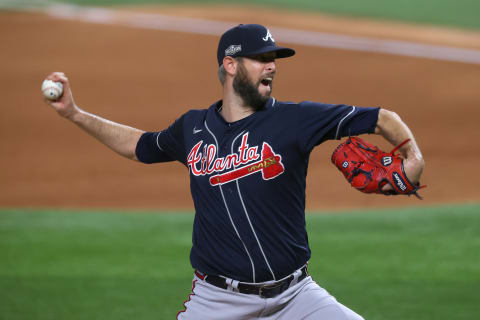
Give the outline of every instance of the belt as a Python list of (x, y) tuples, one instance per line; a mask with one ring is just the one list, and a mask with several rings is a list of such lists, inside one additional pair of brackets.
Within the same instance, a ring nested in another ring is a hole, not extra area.
[[(293, 274), (282, 280), (272, 283), (266, 285), (262, 284), (253, 284), (238, 282), (238, 292), (245, 294), (250, 294), (257, 295), (263, 298), (272, 298), (282, 293), (289, 288), (290, 284), (294, 279), (294, 274)], [(205, 281), (210, 284), (223, 289), (227, 289), (228, 285), (226, 279), (218, 276), (204, 275), (197, 271), (194, 273), (201, 279)], [(304, 279), (308, 276), (307, 267), (305, 266), (300, 269), (301, 273), (297, 280), (299, 282)]]

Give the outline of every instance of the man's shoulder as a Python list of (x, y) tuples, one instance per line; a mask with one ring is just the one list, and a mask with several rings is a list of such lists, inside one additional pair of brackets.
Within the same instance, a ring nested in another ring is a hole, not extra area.
[(197, 117), (205, 115), (208, 111), (208, 109), (189, 109), (184, 115), (184, 116), (193, 117)]
[(328, 103), (312, 101), (307, 100), (303, 101), (296, 102), (292, 101), (281, 101), (275, 100), (275, 101), (272, 105), (273, 107), (278, 108), (291, 108), (307, 106), (326, 106), (330, 105)]
[(207, 114), (209, 111), (213, 111), (217, 106), (219, 103), (219, 101), (218, 101), (214, 103), (207, 108), (192, 108), (182, 115), (185, 117), (192, 118), (204, 118)]
[(184, 113), (179, 117), (183, 119), (183, 121), (187, 120), (190, 121), (194, 121), (199, 119), (203, 119), (205, 118), (207, 113), (208, 113), (208, 109), (190, 109)]
[(188, 127), (193, 127), (201, 123), (205, 122), (208, 116), (213, 112), (212, 107), (211, 105), (209, 108), (195, 109), (193, 108), (187, 111), (181, 115), (179, 119), (183, 126)]
[(309, 107), (313, 107), (324, 108), (330, 106), (329, 104), (324, 103), (320, 102), (306, 101), (295, 102), (289, 101), (275, 101), (272, 106), (272, 109), (293, 109)]

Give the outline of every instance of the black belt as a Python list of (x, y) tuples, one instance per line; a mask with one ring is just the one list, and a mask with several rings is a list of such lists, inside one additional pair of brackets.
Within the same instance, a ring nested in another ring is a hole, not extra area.
[[(258, 295), (264, 298), (272, 298), (280, 294), (289, 288), (290, 284), (294, 278), (293, 274), (288, 277), (280, 281), (270, 284), (266, 285), (262, 285), (242, 283), (238, 283), (238, 292), (245, 294), (251, 294)], [(217, 276), (203, 275), (196, 271), (197, 276), (205, 281), (210, 284), (223, 289), (227, 289), (228, 285), (225, 278)], [(307, 268), (305, 265), (301, 270), (301, 275), (299, 276), (297, 281), (299, 282), (304, 279), (308, 276)]]

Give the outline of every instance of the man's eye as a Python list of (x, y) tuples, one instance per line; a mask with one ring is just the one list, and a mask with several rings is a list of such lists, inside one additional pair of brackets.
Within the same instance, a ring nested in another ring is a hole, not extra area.
[(270, 57), (259, 57), (258, 60), (260, 60), (262, 62), (270, 62), (274, 60), (274, 58)]
[(274, 57), (259, 55), (254, 55), (250, 56), (251, 59), (264, 63), (271, 62), (275, 60), (275, 58)]

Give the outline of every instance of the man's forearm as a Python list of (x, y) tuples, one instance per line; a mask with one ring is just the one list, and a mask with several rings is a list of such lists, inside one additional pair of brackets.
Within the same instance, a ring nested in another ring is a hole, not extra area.
[(143, 131), (131, 127), (116, 123), (87, 112), (79, 108), (74, 101), (69, 81), (65, 74), (60, 72), (53, 72), (45, 78), (49, 80), (62, 83), (64, 90), (63, 95), (57, 100), (52, 100), (44, 99), (47, 104), (57, 111), (58, 114), (64, 118), (68, 119), (114, 151), (123, 156), (133, 160), (137, 160), (135, 153), (137, 143)]
[(136, 145), (140, 137), (144, 132), (144, 131), (108, 120), (82, 110), (78, 110), (76, 113), (68, 118), (73, 122), (88, 133), (117, 153), (132, 160), (137, 160), (135, 153)]
[(402, 146), (399, 151), (406, 160), (404, 164), (407, 175), (413, 182), (418, 182), (425, 166), (423, 156), (414, 137), (412, 132), (396, 113), (384, 109), (380, 109), (379, 116), (375, 133), (381, 135), (394, 146), (398, 145), (409, 138), (410, 142)]

